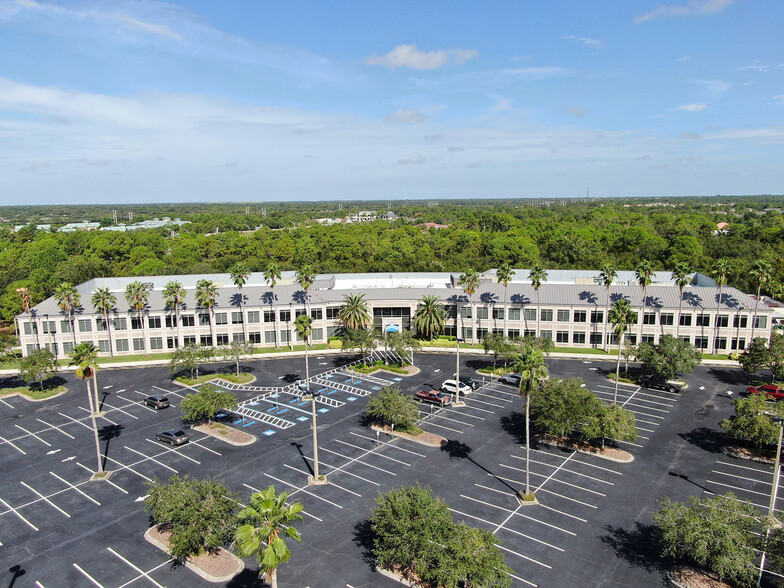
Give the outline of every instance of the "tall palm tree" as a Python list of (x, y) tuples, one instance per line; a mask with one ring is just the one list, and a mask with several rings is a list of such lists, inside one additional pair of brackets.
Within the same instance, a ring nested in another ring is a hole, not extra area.
[(647, 305), (647, 287), (651, 284), (654, 272), (652, 263), (647, 260), (641, 260), (635, 270), (635, 277), (642, 288), (643, 293), (642, 300), (640, 323), (640, 334), (638, 344), (642, 342), (645, 309)]
[(730, 261), (724, 257), (715, 261), (710, 273), (712, 278), (716, 281), (718, 288), (718, 298), (716, 308), (716, 317), (715, 321), (713, 343), (711, 346), (712, 351), (715, 355), (717, 339), (719, 334), (719, 314), (722, 301), (722, 293), (723, 285), (727, 283), (728, 275), (730, 271)]
[(107, 331), (110, 350), (110, 356), (114, 358), (113, 345), (111, 331), (111, 323), (109, 317), (109, 313), (115, 308), (116, 302), (116, 298), (110, 291), (108, 287), (103, 287), (97, 289), (93, 294), (91, 301), (94, 307), (101, 312)]
[(761, 292), (761, 288), (770, 282), (772, 275), (772, 264), (766, 260), (757, 260), (751, 269), (750, 274), (752, 281), (757, 286), (757, 291), (754, 310), (754, 314), (752, 322), (751, 341), (754, 341), (754, 333), (756, 325), (757, 313)]
[[(28, 287), (21, 287), (16, 289), (16, 293), (20, 296), (23, 308), (26, 314), (30, 314), (31, 304), (31, 295)], [(36, 337), (37, 347), (39, 349), (41, 348), (40, 337), (38, 325), (33, 316), (30, 315), (32, 327), (34, 329)]]
[(218, 292), (217, 287), (212, 280), (202, 279), (197, 282), (196, 291), (195, 295), (198, 305), (208, 310), (208, 315), (210, 327), (211, 339), (211, 346), (215, 347), (215, 342), (213, 314), (217, 299)]
[[(461, 286), (468, 296), (469, 300), (469, 304), (472, 308), (472, 296), (479, 286), (480, 278), (479, 274), (474, 269), (468, 269), (465, 273), (461, 274), (458, 281), (458, 285)], [(472, 343), (475, 339), (476, 329), (472, 329)], [(471, 313), (473, 320), (473, 310)]]
[(67, 314), (71, 328), (74, 346), (76, 344), (76, 332), (73, 315), (75, 309), (80, 305), (80, 295), (77, 291), (75, 286), (68, 282), (63, 282), (55, 288), (54, 296), (58, 303), (59, 309)]
[(684, 261), (676, 264), (672, 271), (672, 278), (679, 289), (680, 295), (679, 303), (678, 322), (676, 328), (676, 337), (679, 337), (680, 326), (683, 300), (683, 293), (685, 288), (690, 282), (690, 275), (692, 271), (690, 264)]
[(414, 324), (417, 332), (427, 334), (431, 341), (434, 335), (443, 332), (446, 320), (446, 316), (443, 307), (439, 301), (438, 296), (434, 295), (426, 295), (420, 300), (414, 316)]
[(314, 268), (310, 265), (305, 265), (296, 271), (296, 281), (298, 282), (305, 292), (305, 308), (307, 313), (309, 314), (308, 308), (309, 296), (309, 290), (316, 278), (316, 274)]
[[(274, 262), (270, 262), (263, 273), (265, 280), (270, 288), (271, 292), (275, 292), (274, 288), (277, 282), (281, 277), (281, 272), (279, 266)], [(274, 293), (270, 297), (270, 305), (273, 312), (275, 335), (274, 339), (276, 348), (279, 348), (279, 337), (277, 319), (278, 312), (273, 307), (275, 296), (274, 298)]]
[[(103, 473), (103, 462), (101, 453), (100, 444), (96, 419), (97, 412), (97, 405), (94, 405), (90, 387), (90, 380), (94, 378), (96, 366), (89, 363), (89, 360), (79, 364), (75, 372), (76, 377), (85, 381), (88, 397), (93, 431), (97, 456), (97, 463), (98, 467), (96, 471), (97, 475)], [(94, 387), (98, 387), (94, 383)]]
[(540, 384), (548, 376), (548, 369), (542, 352), (530, 345), (526, 345), (514, 359), (512, 369), (520, 374), (519, 393), (525, 402), (526, 453), (526, 480), (525, 493), (526, 497), (531, 496), (530, 483), (530, 396), (533, 391), (539, 388)]
[(508, 310), (507, 308), (508, 298), (507, 294), (508, 290), (508, 285), (515, 273), (509, 264), (505, 263), (501, 267), (497, 269), (496, 274), (497, 281), (504, 286), (504, 315), (503, 334), (505, 338), (507, 335), (507, 322)]
[(175, 323), (177, 335), (177, 347), (182, 348), (183, 344), (180, 321), (179, 320), (179, 310), (185, 299), (186, 295), (186, 291), (181, 282), (177, 281), (169, 281), (165, 286), (163, 291), (166, 307), (174, 311), (175, 315)]
[[(75, 346), (71, 352), (69, 365), (76, 366), (89, 369), (93, 382), (94, 392), (94, 412), (98, 413), (100, 409), (99, 395), (96, 375), (98, 368), (97, 362), (98, 354), (98, 348), (91, 342), (82, 342)], [(93, 402), (91, 398), (91, 406)]]
[(244, 298), (242, 294), (242, 287), (246, 284), (247, 280), (251, 273), (248, 265), (241, 261), (235, 264), (230, 270), (230, 276), (233, 282), (239, 291), (241, 312), (242, 314), (243, 336), (245, 341), (248, 341), (248, 336), (246, 324), (246, 319), (244, 309)]
[(610, 299), (610, 288), (617, 275), (617, 270), (613, 264), (604, 264), (601, 268), (599, 274), (599, 280), (604, 287), (605, 285), (607, 297), (605, 314), (604, 319), (604, 332), (603, 336), (604, 346), (604, 352), (608, 350), (608, 331)]
[(146, 336), (146, 331), (144, 317), (144, 311), (148, 302), (149, 290), (149, 286), (139, 281), (133, 281), (126, 286), (125, 297), (131, 309), (135, 311), (141, 323), (142, 331), (144, 342), (144, 346), (145, 356), (148, 352), (148, 348)]
[(369, 327), (372, 322), (372, 317), (364, 294), (350, 294), (343, 297), (343, 305), (338, 312), (337, 318), (343, 329), (348, 330), (364, 329)]
[(307, 315), (301, 315), (295, 318), (294, 324), (298, 337), (302, 340), (305, 346), (305, 356), (306, 378), (307, 382), (309, 379), (308, 346), (309, 340), (312, 334), (312, 327), (313, 319)]
[(537, 296), (537, 323), (536, 336), (540, 337), (540, 317), (541, 313), (540, 304), (540, 295), (539, 291), (542, 283), (547, 281), (548, 274), (544, 267), (539, 264), (535, 264), (529, 272), (529, 278)]
[(636, 313), (632, 309), (629, 299), (623, 298), (614, 302), (609, 312), (608, 319), (614, 326), (614, 332), (616, 336), (618, 345), (618, 353), (616, 369), (616, 373), (614, 397), (613, 404), (617, 403), (617, 396), (621, 355), (621, 349), (625, 341), (625, 334), (631, 324), (633, 324), (637, 319)]
[(267, 580), (272, 588), (277, 588), (277, 569), (281, 563), (289, 562), (291, 553), (285, 541), (286, 535), (301, 543), (301, 535), (290, 523), (304, 519), (299, 513), (303, 510), (303, 505), (298, 502), (286, 504), (289, 495), (286, 491), (276, 495), (273, 485), (265, 490), (251, 494), (248, 505), (238, 513), (239, 524), (234, 537), (236, 547), (240, 556), (245, 557), (255, 555), (260, 565), (260, 570), (267, 573)]

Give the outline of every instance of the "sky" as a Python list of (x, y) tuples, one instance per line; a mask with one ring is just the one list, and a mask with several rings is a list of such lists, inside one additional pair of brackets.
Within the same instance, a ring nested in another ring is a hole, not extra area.
[(180, 2), (0, 0), (0, 205), (31, 204), (481, 198), (603, 197), (784, 194), (784, 2), (777, 0), (636, 0), (354, 1), (189, 0)]

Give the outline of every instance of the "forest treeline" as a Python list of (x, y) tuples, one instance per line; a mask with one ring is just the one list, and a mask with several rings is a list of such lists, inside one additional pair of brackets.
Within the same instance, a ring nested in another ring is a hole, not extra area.
[[(766, 259), (773, 265), (773, 278), (762, 291), (778, 296), (784, 283), (784, 216), (781, 209), (763, 207), (784, 205), (784, 198), (731, 205), (692, 200), (673, 206), (629, 205), (605, 200), (546, 206), (503, 204), (474, 206), (469, 203), (410, 204), (394, 209), (402, 218), (392, 221), (324, 226), (311, 223), (314, 211), (303, 206), (290, 210), (279, 208), (265, 216), (235, 212), (198, 212), (180, 217), (192, 221), (176, 234), (167, 229), (126, 232), (66, 232), (36, 231), (31, 225), (16, 232), (0, 227), (0, 313), (7, 322), (23, 309), (17, 288), (28, 287), (33, 305), (51, 295), (61, 282), (80, 283), (94, 277), (209, 273), (226, 271), (238, 261), (245, 261), (252, 271), (262, 271), (273, 261), (283, 270), (293, 270), (308, 264), (320, 272), (464, 271), (469, 268), (481, 271), (507, 263), (516, 268), (528, 268), (537, 263), (547, 268), (597, 269), (607, 262), (622, 270), (633, 270), (641, 260), (649, 260), (656, 270), (670, 270), (678, 262), (688, 262), (695, 271), (708, 272), (716, 260), (724, 257), (730, 261), (729, 284), (748, 292), (754, 290), (750, 269), (755, 260)], [(414, 225), (425, 222), (447, 224), (450, 228), (425, 230)], [(727, 231), (716, 234), (718, 222), (730, 223)]]

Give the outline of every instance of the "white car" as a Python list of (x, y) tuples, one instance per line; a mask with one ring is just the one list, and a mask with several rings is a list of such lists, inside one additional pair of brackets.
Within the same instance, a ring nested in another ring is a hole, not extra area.
[[(452, 379), (448, 379), (443, 382), (440, 389), (444, 392), (452, 394), (455, 394), (457, 390), (457, 384), (456, 380)], [(462, 395), (468, 395), (472, 393), (473, 389), (467, 384), (462, 383), (460, 384), (459, 393)]]

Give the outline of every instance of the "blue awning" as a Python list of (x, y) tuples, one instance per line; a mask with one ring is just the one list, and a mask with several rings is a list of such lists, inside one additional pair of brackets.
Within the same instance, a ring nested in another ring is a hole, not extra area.
[(387, 325), (386, 330), (386, 332), (400, 332), (401, 329), (399, 325), (389, 324), (391, 325)]

